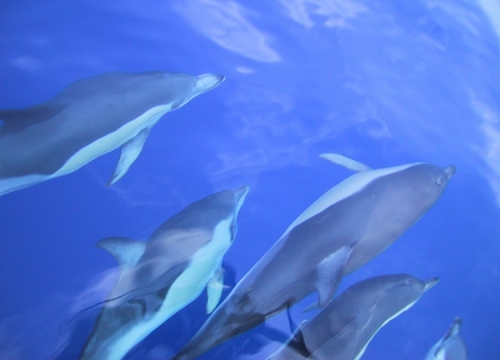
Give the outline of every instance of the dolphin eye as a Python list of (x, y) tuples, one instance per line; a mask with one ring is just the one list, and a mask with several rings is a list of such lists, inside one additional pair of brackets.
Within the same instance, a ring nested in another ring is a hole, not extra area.
[(439, 185), (443, 185), (445, 184), (447, 180), (447, 176), (446, 176), (442, 174), (440, 175), (439, 175), (436, 181), (437, 184)]

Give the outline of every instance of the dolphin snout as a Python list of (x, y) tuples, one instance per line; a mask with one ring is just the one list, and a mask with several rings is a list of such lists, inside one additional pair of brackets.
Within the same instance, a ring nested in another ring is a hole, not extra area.
[(243, 186), (235, 192), (235, 197), (237, 205), (237, 210), (238, 212), (243, 203), (249, 191), (249, 186)]
[(246, 196), (249, 191), (249, 186), (243, 186), (236, 191), (236, 195), (235, 195), (238, 200), (245, 196)]
[(205, 74), (204, 74), (197, 76), (196, 87), (197, 91), (201, 93), (201, 92), (205, 92), (210, 90), (214, 88), (220, 84), (226, 78), (222, 75), (209, 73)]
[(443, 170), (446, 174), (448, 179), (449, 179), (455, 174), (456, 170), (456, 169), (454, 165), (449, 165), (442, 168)]
[(425, 282), (424, 292), (429, 290), (430, 289), (435, 285), (438, 283), (439, 279), (437, 276), (426, 281)]

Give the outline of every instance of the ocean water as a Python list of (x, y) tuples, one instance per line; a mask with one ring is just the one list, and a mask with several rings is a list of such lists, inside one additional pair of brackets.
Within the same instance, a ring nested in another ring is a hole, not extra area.
[[(102, 238), (119, 235), (144, 240), (164, 221), (192, 203), (218, 191), (247, 185), (251, 188), (238, 216), (238, 235), (224, 258), (225, 280), (223, 298), (311, 203), (353, 172), (319, 158), (321, 153), (339, 153), (376, 168), (419, 162), (456, 166), (457, 172), (436, 204), (388, 249), (342, 281), (341, 289), (370, 276), (405, 272), (426, 280), (437, 275), (441, 281), (410, 309), (383, 327), (370, 343), (362, 359), (423, 359), (431, 346), (444, 334), (456, 315), (463, 319), (462, 335), (472, 359), (500, 359), (500, 49), (500, 4), (494, 0), (413, 0), (275, 0), (263, 2), (229, 0), (117, 1), (28, 1), (0, 1), (0, 109), (23, 108), (49, 100), (73, 81), (111, 71), (137, 72), (158, 70), (194, 74), (213, 72), (227, 77), (221, 85), (165, 116), (154, 126), (140, 156), (124, 177), (112, 186), (105, 186), (119, 158), (119, 150), (106, 154), (71, 174), (0, 196), (0, 359), (77, 359), (99, 311), (80, 311), (105, 299), (117, 278), (116, 260), (93, 245)], [(186, 343), (206, 319), (204, 293), (138, 344), (125, 359), (168, 359)], [(285, 312), (204, 354), (199, 359), (261, 359), (279, 347), (280, 339), (290, 333)], [(290, 309), (295, 322), (311, 318), (315, 312), (300, 313), (314, 298), (315, 294)]]

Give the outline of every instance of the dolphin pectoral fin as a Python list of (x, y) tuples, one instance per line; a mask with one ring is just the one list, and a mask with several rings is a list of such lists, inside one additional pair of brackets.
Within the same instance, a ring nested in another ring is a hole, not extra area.
[(136, 160), (140, 153), (149, 134), (150, 128), (148, 127), (142, 130), (134, 137), (127, 142), (122, 146), (121, 155), (117, 165), (114, 172), (107, 185), (112, 185), (122, 177), (123, 177), (130, 167), (135, 160)]
[(346, 157), (342, 155), (338, 154), (321, 154), (320, 157), (332, 162), (336, 164), (344, 167), (355, 172), (359, 172), (371, 170), (371, 168), (366, 165), (362, 163)]
[(224, 287), (223, 283), (224, 271), (220, 266), (215, 272), (212, 277), (207, 284), (207, 301), (206, 310), (207, 314), (211, 314), (218, 304), (222, 295), (222, 291)]
[(97, 242), (95, 246), (103, 249), (107, 251), (114, 256), (118, 263), (122, 271), (132, 268), (137, 262), (144, 252), (146, 247), (146, 243), (123, 237), (108, 237), (110, 238), (105, 238)]
[(317, 276), (315, 284), (318, 294), (318, 306), (323, 309), (333, 298), (342, 279), (346, 265), (350, 255), (352, 252), (354, 245), (348, 245), (350, 246), (345, 246), (339, 249), (321, 261), (317, 268)]

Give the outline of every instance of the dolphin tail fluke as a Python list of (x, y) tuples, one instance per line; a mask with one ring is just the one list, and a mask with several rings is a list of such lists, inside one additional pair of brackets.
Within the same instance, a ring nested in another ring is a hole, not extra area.
[(138, 157), (140, 153), (149, 134), (150, 129), (149, 127), (142, 130), (134, 137), (127, 142), (122, 146), (121, 155), (117, 165), (113, 174), (107, 184), (109, 186), (113, 184), (123, 177), (128, 170), (132, 164)]
[(334, 154), (327, 153), (319, 155), (319, 156), (338, 165), (342, 166), (346, 168), (355, 172), (359, 172), (371, 170), (371, 168), (364, 164), (339, 154)]

